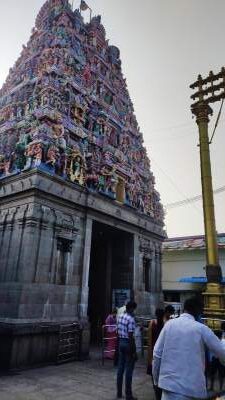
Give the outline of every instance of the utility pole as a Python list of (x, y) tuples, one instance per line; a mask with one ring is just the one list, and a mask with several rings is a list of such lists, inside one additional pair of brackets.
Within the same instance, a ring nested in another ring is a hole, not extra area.
[(206, 271), (207, 283), (205, 292), (203, 293), (204, 299), (204, 312), (207, 319), (207, 325), (214, 329), (220, 329), (221, 325), (220, 320), (224, 318), (225, 312), (225, 296), (222, 284), (222, 271), (219, 262), (216, 226), (215, 222), (214, 205), (212, 181), (210, 155), (208, 131), (209, 116), (212, 115), (213, 111), (209, 104), (215, 102), (219, 101), (225, 98), (225, 69), (222, 68), (221, 72), (216, 75), (211, 71), (208, 76), (204, 80), (200, 74), (197, 80), (189, 88), (196, 90), (191, 97), (194, 101), (191, 107), (192, 112), (195, 116), (199, 131), (199, 140), (200, 156), (201, 174), (204, 221), (206, 250)]

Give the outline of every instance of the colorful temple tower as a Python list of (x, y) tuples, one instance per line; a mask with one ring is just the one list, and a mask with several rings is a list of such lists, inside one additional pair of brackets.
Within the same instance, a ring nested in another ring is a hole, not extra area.
[[(68, 0), (48, 0), (40, 10), (28, 44), (23, 49), (0, 92), (0, 319), (1, 343), (8, 343), (1, 353), (10, 366), (28, 365), (36, 362), (53, 360), (56, 355), (55, 344), (61, 324), (76, 322), (82, 325), (82, 350), (88, 340), (89, 325), (94, 330), (113, 305), (119, 305), (125, 295), (137, 299), (139, 315), (149, 315), (161, 299), (161, 244), (165, 235), (163, 229), (163, 210), (148, 159), (121, 67), (119, 48), (109, 45), (100, 16), (93, 17), (89, 23), (85, 23), (79, 11), (73, 11)], [(48, 341), (49, 355), (37, 356), (33, 348), (33, 359), (29, 360), (29, 354), (22, 360), (15, 355), (21, 340), (30, 349), (37, 341), (43, 349)]]

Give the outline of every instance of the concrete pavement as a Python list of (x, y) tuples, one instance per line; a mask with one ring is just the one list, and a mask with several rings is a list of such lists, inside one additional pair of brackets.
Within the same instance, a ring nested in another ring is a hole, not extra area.
[[(60, 365), (61, 366), (50, 366), (31, 370), (23, 371), (10, 375), (0, 376), (0, 400), (94, 400), (114, 400), (116, 392), (116, 370), (111, 361), (106, 361), (103, 367), (99, 355), (93, 354), (91, 360)], [(154, 400), (152, 385), (150, 377), (146, 375), (146, 368), (144, 360), (140, 359), (136, 365), (133, 383), (133, 391), (139, 400)]]

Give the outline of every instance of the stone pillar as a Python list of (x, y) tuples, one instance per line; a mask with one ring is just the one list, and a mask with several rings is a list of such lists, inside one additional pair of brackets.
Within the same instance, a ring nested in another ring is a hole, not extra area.
[(2, 260), (2, 253), (4, 237), (5, 229), (6, 225), (6, 221), (8, 212), (7, 208), (6, 210), (0, 211), (0, 256)]
[(0, 279), (3, 283), (5, 281), (5, 277), (7, 265), (7, 260), (9, 248), (10, 239), (12, 234), (12, 230), (11, 225), (9, 219), (9, 213), (5, 222), (4, 229), (2, 244), (1, 249), (1, 262)]
[(50, 208), (45, 206), (41, 206), (42, 217), (41, 218), (39, 237), (38, 238), (39, 244), (37, 252), (36, 267), (34, 279), (34, 283), (51, 283), (51, 274), (52, 254), (53, 240), (54, 242), (53, 234), (55, 219), (54, 212)]
[(140, 255), (139, 246), (140, 246), (139, 242), (139, 238), (137, 234), (135, 234), (134, 237), (134, 256), (133, 261), (134, 259), (133, 268), (133, 284), (134, 296), (139, 289), (139, 269), (141, 260), (140, 259)]
[(158, 279), (159, 271), (158, 266), (159, 268), (158, 261), (158, 251), (156, 248), (155, 253), (155, 272), (156, 270), (155, 279), (155, 291), (157, 294), (158, 290)]
[[(7, 281), (10, 274), (8, 270), (9, 262), (11, 257), (11, 253), (13, 248), (15, 249), (15, 243), (13, 243), (14, 231), (14, 221), (16, 212), (16, 208), (14, 207), (9, 209), (7, 213), (7, 217), (5, 221), (4, 232), (1, 249), (2, 249), (1, 254), (1, 264), (0, 279), (3, 283)], [(14, 262), (15, 264), (15, 260), (14, 258)]]
[(154, 285), (152, 282), (153, 278), (154, 280), (153, 267), (153, 261), (155, 260), (152, 260), (153, 256), (152, 245), (149, 239), (143, 238), (145, 237), (140, 237), (140, 255), (141, 259), (140, 266), (140, 290), (145, 291), (144, 271), (144, 259), (146, 259), (149, 264), (149, 271), (150, 287), (150, 291), (154, 291)]
[[(19, 282), (26, 283), (32, 283), (34, 280), (37, 265), (37, 261), (38, 253), (40, 242), (42, 211), (40, 205), (36, 204), (29, 204), (27, 208), (26, 213), (21, 215), (19, 222), (23, 230), (22, 234), (21, 249), (20, 255), (18, 259), (17, 277), (16, 278)], [(32, 251), (32, 257), (30, 256)]]
[(158, 282), (158, 291), (161, 292), (162, 292), (162, 252), (160, 248), (159, 255), (159, 270), (158, 277), (159, 275)]
[(90, 261), (92, 238), (92, 233), (93, 221), (88, 217), (86, 218), (85, 231), (84, 247), (83, 260), (82, 281), (81, 288), (80, 303), (78, 306), (78, 312), (80, 320), (81, 328), (80, 356), (81, 359), (85, 359), (89, 356), (90, 338), (90, 327), (87, 316), (88, 307), (89, 289), (89, 277)]
[(57, 246), (57, 239), (56, 241), (57, 234), (56, 236), (57, 228), (57, 219), (55, 211), (54, 214), (54, 220), (52, 228), (52, 235), (51, 239), (52, 243), (51, 248), (51, 259), (49, 267), (50, 275), (50, 282), (51, 284), (55, 284), (56, 282), (57, 262), (57, 251), (58, 253)]
[(27, 211), (27, 205), (23, 205), (19, 207), (13, 207), (8, 210), (2, 210), (0, 217), (0, 234), (1, 238), (0, 243), (0, 287), (1, 296), (0, 301), (0, 313), (2, 318), (18, 318), (19, 312), (19, 305), (21, 297), (21, 290), (22, 284), (17, 282), (17, 271), (19, 267), (19, 262), (23, 238), (25, 216)]
[(156, 271), (155, 280), (155, 287), (156, 299), (158, 306), (163, 307), (163, 300), (164, 302), (162, 291), (162, 264), (161, 266), (162, 260), (162, 258), (161, 247), (159, 243), (155, 244), (155, 267)]
[(155, 257), (156, 275), (156, 285), (155, 290), (158, 294), (161, 290), (161, 252), (159, 247), (157, 245), (155, 252)]
[(112, 242), (110, 241), (108, 241), (107, 246), (107, 252), (106, 271), (106, 286), (105, 290), (106, 292), (105, 300), (106, 298), (105, 311), (105, 315), (106, 315), (112, 310), (110, 310), (112, 302), (112, 293), (111, 289), (112, 285)]
[[(18, 215), (19, 207), (15, 207), (9, 210), (9, 214), (11, 214), (11, 221), (12, 231), (11, 240), (9, 244), (9, 249), (7, 259), (7, 265), (5, 271), (5, 280), (6, 282), (10, 282), (15, 281), (16, 273), (16, 264), (17, 264), (16, 260), (18, 259), (20, 251), (20, 245), (19, 247), (20, 239), (22, 234), (22, 230), (19, 225), (17, 221)], [(25, 208), (24, 211), (25, 213)]]
[(152, 290), (152, 282), (154, 277), (153, 270), (153, 265), (152, 252), (151, 248), (149, 248), (147, 257), (149, 264), (149, 291), (151, 294)]
[(140, 252), (139, 259), (139, 274), (138, 285), (139, 287), (138, 286), (139, 291), (144, 291), (144, 253), (142, 252)]
[(82, 279), (81, 294), (79, 308), (79, 315), (80, 319), (87, 319), (88, 300), (89, 292), (89, 279), (90, 257), (91, 252), (92, 234), (92, 230), (93, 220), (88, 217), (87, 216), (86, 223), (85, 233), (84, 248), (83, 262)]
[(152, 254), (151, 265), (152, 272), (151, 277), (151, 292), (154, 293), (156, 292), (156, 287), (157, 271), (155, 255), (155, 251), (153, 246)]
[(153, 245), (152, 260), (153, 277), (152, 282), (152, 290), (155, 294), (157, 292), (158, 288), (158, 254), (156, 244), (154, 243)]

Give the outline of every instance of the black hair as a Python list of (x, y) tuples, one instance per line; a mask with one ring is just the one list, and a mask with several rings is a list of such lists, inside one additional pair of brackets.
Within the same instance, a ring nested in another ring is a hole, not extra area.
[(126, 305), (126, 310), (130, 311), (131, 310), (135, 310), (137, 306), (136, 302), (132, 301), (129, 301)]
[(165, 313), (167, 313), (171, 314), (171, 315), (175, 313), (175, 308), (171, 305), (167, 305), (165, 308)]
[(203, 310), (203, 303), (202, 299), (198, 296), (194, 296), (192, 297), (187, 299), (184, 304), (184, 311), (185, 311), (194, 316), (197, 316), (201, 314)]
[(157, 319), (163, 319), (164, 314), (164, 310), (160, 308), (157, 308), (155, 312), (155, 315)]

